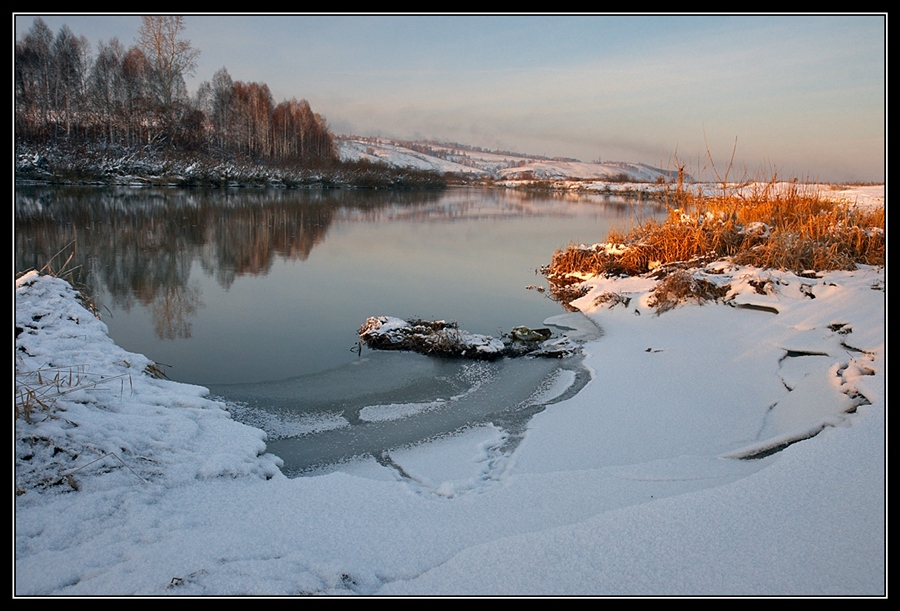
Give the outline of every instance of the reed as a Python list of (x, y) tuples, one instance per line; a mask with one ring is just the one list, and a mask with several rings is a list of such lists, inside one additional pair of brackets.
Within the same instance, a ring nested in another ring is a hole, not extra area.
[(668, 270), (702, 265), (713, 260), (730, 259), (737, 264), (799, 272), (853, 269), (859, 264), (883, 265), (885, 261), (885, 212), (883, 207), (863, 208), (848, 202), (831, 201), (794, 183), (782, 184), (769, 183), (758, 188), (712, 196), (702, 196), (679, 189), (666, 197), (667, 216), (663, 221), (647, 220), (636, 224), (626, 231), (611, 230), (604, 243), (587, 246), (571, 245), (554, 253), (551, 264), (542, 270), (551, 282), (561, 285), (572, 285), (573, 279), (599, 275), (641, 275), (658, 269)]
[[(57, 409), (59, 398), (76, 391), (97, 388), (101, 385), (117, 380), (124, 392), (126, 380), (130, 387), (131, 381), (129, 373), (116, 376), (98, 376), (89, 373), (85, 365), (75, 365), (63, 367), (48, 367), (35, 370), (21, 370), (19, 355), (14, 358), (15, 393), (14, 404), (14, 420), (21, 418), (30, 423), (37, 412), (51, 417)], [(76, 274), (80, 266), (72, 266), (75, 253), (74, 249), (60, 265), (56, 263), (67, 248), (76, 246), (73, 241), (49, 260), (38, 273), (65, 279), (75, 290), (76, 297), (82, 305), (99, 319), (99, 314), (93, 299), (89, 296), (87, 287), (76, 280)], [(152, 363), (143, 370), (149, 376), (162, 379), (166, 377), (159, 365)], [(16, 337), (26, 331), (17, 325), (15, 331)]]
[(52, 417), (58, 406), (59, 399), (71, 393), (88, 389), (107, 388), (111, 382), (118, 383), (120, 393), (125, 393), (126, 385), (130, 389), (132, 384), (130, 374), (103, 376), (88, 373), (86, 366), (80, 365), (68, 367), (49, 367), (31, 371), (20, 371), (16, 361), (15, 381), (14, 419), (22, 418), (27, 422), (32, 423), (36, 413), (41, 413), (45, 417)]

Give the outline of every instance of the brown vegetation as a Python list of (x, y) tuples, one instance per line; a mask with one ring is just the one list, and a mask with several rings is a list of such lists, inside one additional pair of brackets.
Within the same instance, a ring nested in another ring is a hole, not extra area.
[(579, 290), (583, 279), (590, 276), (639, 275), (651, 273), (664, 281), (658, 288), (658, 312), (669, 308), (668, 294), (692, 295), (700, 299), (716, 298), (715, 287), (702, 286), (682, 270), (704, 266), (712, 261), (727, 259), (739, 265), (803, 272), (854, 269), (858, 264), (881, 265), (885, 263), (885, 212), (883, 207), (865, 208), (846, 202), (834, 202), (792, 183), (780, 189), (771, 184), (746, 192), (707, 197), (676, 189), (666, 200), (668, 213), (665, 219), (641, 222), (625, 232), (612, 230), (605, 243), (588, 246), (570, 246), (555, 253), (550, 264), (542, 270), (551, 284), (551, 292), (564, 303), (585, 293)]
[(624, 233), (617, 230), (610, 231), (606, 243), (589, 246), (571, 246), (555, 253), (551, 263), (544, 271), (552, 279), (562, 280), (573, 275), (639, 275), (665, 266), (699, 264), (728, 257), (738, 264), (795, 271), (853, 269), (857, 264), (880, 265), (885, 262), (885, 208), (860, 208), (849, 203), (829, 201), (814, 193), (803, 193), (797, 186), (790, 186), (777, 194), (768, 188), (760, 188), (748, 194), (705, 197), (682, 193), (672, 196), (667, 204), (668, 214), (663, 221), (652, 220), (640, 223)]
[(686, 270), (678, 270), (664, 277), (656, 286), (650, 297), (648, 305), (655, 308), (657, 314), (667, 311), (687, 300), (693, 300), (700, 304), (706, 301), (713, 300), (725, 297), (731, 285), (718, 285), (705, 278), (696, 277)]
[(239, 154), (268, 164), (314, 167), (335, 163), (338, 159), (334, 139), (324, 117), (312, 111), (308, 102), (292, 98), (276, 104), (266, 83), (233, 81), (224, 67), (215, 73), (211, 82), (201, 82), (195, 96), (188, 95), (184, 77), (193, 73), (199, 52), (184, 36), (185, 25), (181, 16), (143, 16), (137, 44), (128, 48), (117, 40), (99, 41), (96, 56), (91, 54), (89, 41), (63, 26), (56, 36), (39, 16), (14, 46), (14, 119), (16, 144), (81, 146), (101, 150), (123, 148), (138, 152), (147, 148), (157, 151), (210, 154), (223, 159)]

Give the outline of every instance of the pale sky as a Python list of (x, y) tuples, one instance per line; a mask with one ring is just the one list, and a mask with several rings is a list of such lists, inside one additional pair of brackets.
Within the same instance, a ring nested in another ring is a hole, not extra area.
[[(679, 159), (693, 173), (715, 178), (707, 150), (721, 176), (735, 153), (730, 177), (816, 179), (826, 181), (884, 181), (886, 164), (886, 14), (708, 15), (512, 15), (450, 14), (440, 15), (186, 14), (184, 35), (201, 53), (195, 75), (186, 79), (190, 92), (224, 66), (235, 80), (267, 83), (276, 103), (288, 98), (308, 99), (314, 111), (325, 116), (333, 133), (447, 141), (537, 155), (638, 162), (671, 169)], [(78, 36), (86, 36), (95, 53), (98, 42), (117, 37), (126, 47), (135, 43), (141, 22), (139, 15), (40, 14), (55, 34), (64, 23)], [(17, 40), (32, 26), (35, 14), (13, 16)]]

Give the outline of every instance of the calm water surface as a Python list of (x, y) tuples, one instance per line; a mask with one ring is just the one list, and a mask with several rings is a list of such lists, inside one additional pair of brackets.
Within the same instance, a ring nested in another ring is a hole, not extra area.
[(448, 362), (410, 354), (359, 351), (357, 331), (370, 315), (453, 320), (463, 329), (498, 337), (515, 326), (542, 327), (548, 318), (565, 314), (563, 308), (534, 287), (547, 286), (537, 269), (549, 262), (554, 251), (571, 243), (593, 243), (604, 239), (609, 229), (661, 213), (652, 204), (613, 198), (562, 197), (497, 190), (459, 188), (440, 192), (394, 192), (347, 190), (210, 190), (16, 187), (16, 271), (52, 264), (59, 268), (71, 253), (77, 280), (91, 291), (114, 342), (162, 364), (169, 379), (208, 386), (214, 394), (242, 407), (235, 413), (270, 432), (271, 446), (295, 470), (357, 454), (374, 454), (387, 445), (412, 442), (480, 421), (507, 421), (508, 430), (521, 429), (530, 414), (584, 380), (576, 363), (519, 358), (495, 363)]

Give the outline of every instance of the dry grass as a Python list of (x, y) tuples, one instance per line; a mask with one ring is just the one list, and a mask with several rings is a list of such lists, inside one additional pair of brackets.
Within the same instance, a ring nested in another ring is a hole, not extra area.
[(126, 374), (115, 376), (100, 376), (88, 373), (86, 366), (60, 367), (47, 368), (26, 372), (20, 372), (17, 365), (15, 375), (15, 419), (23, 418), (27, 422), (32, 422), (35, 414), (40, 413), (46, 416), (52, 415), (60, 398), (68, 394), (81, 390), (98, 388), (117, 380), (121, 391), (125, 391), (125, 385), (131, 386), (130, 376)]
[(693, 300), (700, 304), (706, 301), (715, 300), (726, 296), (730, 288), (728, 284), (721, 286), (717, 285), (704, 278), (694, 277), (688, 270), (678, 270), (664, 277), (656, 286), (650, 297), (648, 305), (655, 308), (657, 315), (673, 308), (684, 301)]
[(768, 185), (748, 194), (701, 197), (682, 191), (675, 192), (667, 203), (668, 214), (664, 221), (644, 221), (624, 233), (616, 230), (611, 231), (605, 243), (589, 247), (571, 246), (555, 253), (550, 265), (543, 270), (552, 283), (571, 284), (566, 278), (589, 275), (640, 275), (658, 268), (662, 270), (698, 266), (713, 260), (729, 258), (738, 264), (794, 271), (854, 269), (857, 264), (883, 265), (885, 261), (885, 215), (883, 207), (870, 209), (824, 199), (817, 194), (803, 192), (795, 186), (777, 192)]
[[(15, 383), (14, 418), (32, 422), (33, 415), (40, 413), (46, 416), (51, 416), (55, 410), (59, 398), (76, 391), (97, 388), (116, 379), (124, 392), (126, 382), (130, 387), (131, 381), (129, 374), (114, 376), (99, 376), (89, 373), (86, 366), (76, 365), (65, 367), (51, 367), (25, 372), (20, 371), (18, 359), (15, 358)], [(99, 318), (93, 299), (88, 295), (87, 288), (76, 281), (75, 277), (79, 267), (71, 265), (75, 252), (70, 253), (61, 265), (53, 265), (59, 259), (63, 251), (61, 250), (38, 272), (66, 280), (75, 289), (76, 295), (81, 304), (93, 314)], [(151, 363), (144, 372), (152, 377), (165, 379), (165, 374), (157, 364)], [(74, 247), (73, 241), (65, 248)]]
[[(61, 367), (49, 367), (27, 372), (20, 371), (16, 361), (14, 409), (14, 420), (27, 422), (25, 429), (19, 430), (17, 421), (17, 449), (15, 462), (17, 475), (16, 495), (22, 494), (30, 487), (46, 487), (66, 484), (75, 491), (80, 488), (74, 477), (76, 472), (108, 456), (107, 454), (77, 468), (71, 469), (74, 460), (86, 451), (66, 436), (58, 426), (38, 430), (26, 427), (49, 419), (65, 419), (64, 409), (59, 402), (65, 395), (100, 388), (115, 390), (123, 394), (131, 385), (131, 378), (128, 374), (105, 376), (87, 373), (87, 366)], [(23, 444), (24, 453), (20, 455), (18, 448), (20, 440)], [(133, 472), (118, 456), (113, 455), (120, 463)], [(19, 481), (20, 468), (23, 480)]]
[[(78, 280), (81, 265), (73, 265), (73, 260), (77, 253), (77, 243), (72, 241), (58, 252), (40, 269), (38, 273), (49, 275), (66, 280), (75, 290), (80, 303), (95, 316), (99, 318), (99, 313), (94, 299), (88, 286)], [(67, 249), (72, 249), (66, 258), (60, 265), (61, 257)], [(16, 274), (17, 278), (31, 270), (26, 270)]]

